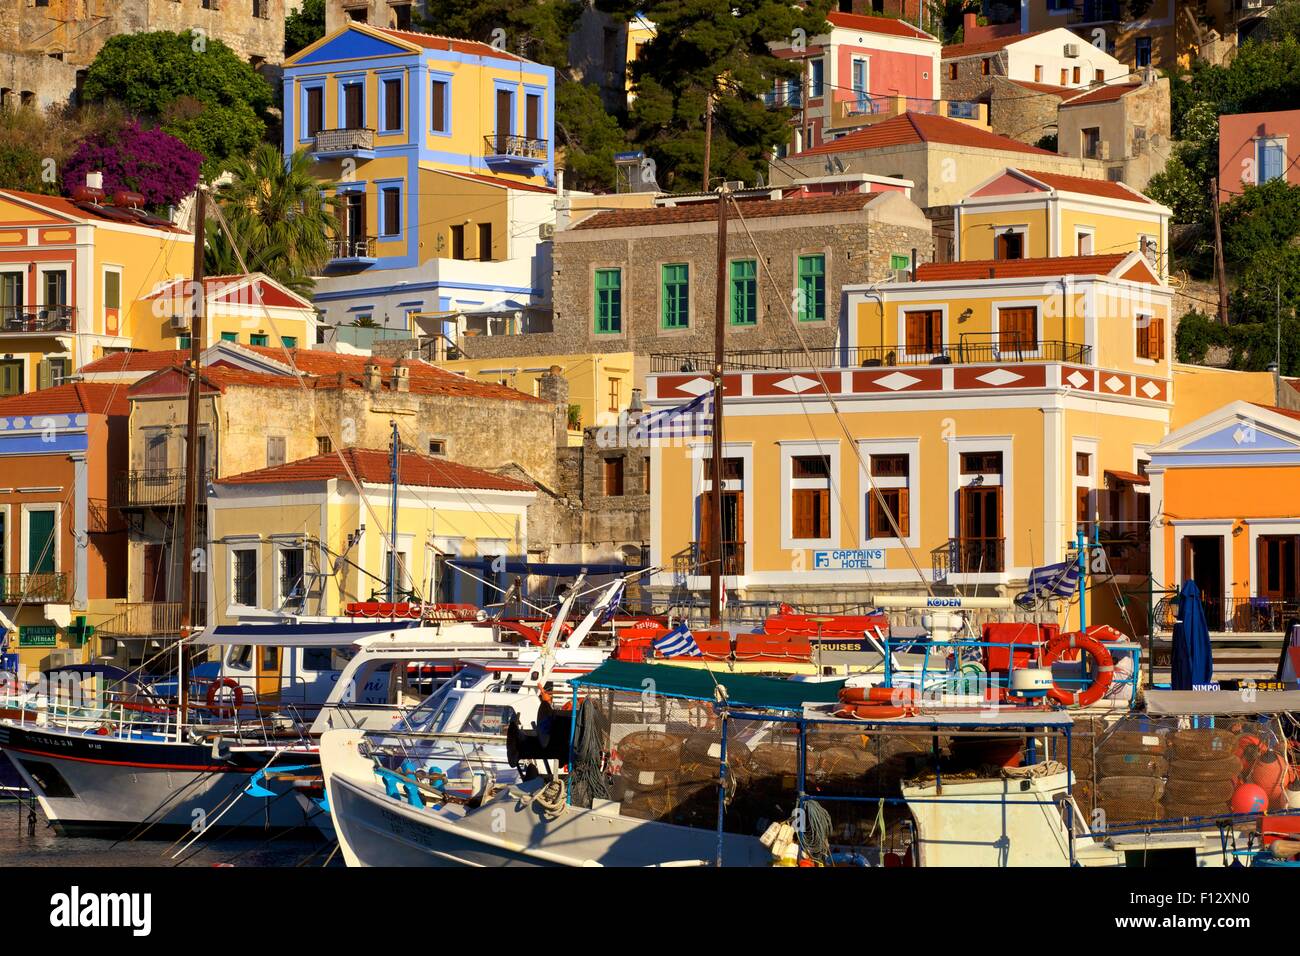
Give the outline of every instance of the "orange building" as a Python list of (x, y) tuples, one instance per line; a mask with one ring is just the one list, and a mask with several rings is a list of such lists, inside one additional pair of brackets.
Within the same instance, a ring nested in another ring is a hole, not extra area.
[[(1300, 412), (1237, 400), (1173, 432), (1150, 450), (1149, 472), (1153, 518), (1151, 534), (1152, 574), (1157, 588), (1176, 589), (1190, 578), (1202, 591), (1211, 631), (1241, 634), (1281, 634), (1288, 623), (1300, 615)], [(1173, 617), (1172, 609), (1157, 617), (1157, 628), (1169, 630)]]
[(128, 405), (125, 385), (78, 382), (0, 400), (0, 622), (8, 668), (25, 672), (65, 661), (67, 650), (79, 659), (89, 633), (85, 628), (101, 623), (125, 594), (126, 536), (122, 527), (111, 519), (107, 505), (109, 476), (126, 465)]

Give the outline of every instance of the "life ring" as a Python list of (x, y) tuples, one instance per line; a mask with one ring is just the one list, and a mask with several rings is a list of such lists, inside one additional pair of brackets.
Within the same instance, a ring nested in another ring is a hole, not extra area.
[(835, 717), (868, 720), (883, 720), (896, 718), (909, 715), (911, 708), (881, 703), (845, 703), (835, 713)]
[(886, 704), (890, 705), (911, 704), (916, 701), (916, 690), (910, 687), (856, 686), (844, 686), (838, 695), (840, 701), (847, 704)]
[[(242, 686), (232, 678), (224, 677), (209, 685), (205, 698), (206, 708), (218, 717), (231, 717), (243, 706), (244, 694)], [(218, 691), (224, 687), (233, 689), (233, 706), (219, 705), (217, 701)]]
[(1091, 685), (1082, 691), (1062, 689), (1054, 684), (1047, 692), (1052, 699), (1067, 706), (1089, 706), (1103, 697), (1113, 680), (1114, 662), (1111, 654), (1100, 641), (1087, 633), (1074, 632), (1060, 635), (1049, 644), (1043, 656), (1043, 666), (1049, 667), (1069, 651), (1078, 650), (1089, 654), (1093, 659), (1095, 666), (1095, 678)]

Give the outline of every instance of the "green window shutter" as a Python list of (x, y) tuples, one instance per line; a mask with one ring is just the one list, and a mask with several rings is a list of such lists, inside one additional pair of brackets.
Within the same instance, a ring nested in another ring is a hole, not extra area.
[(755, 260), (737, 260), (730, 263), (731, 297), (730, 321), (732, 325), (745, 326), (757, 324), (757, 269)]
[(282, 345), (286, 348), (297, 348), (297, 337), (293, 336), (282, 336)]
[(662, 280), (662, 327), (666, 329), (688, 328), (689, 322), (688, 264), (683, 263), (663, 265), (661, 272)]
[(269, 339), (268, 335), (262, 334), (250, 334), (250, 345), (267, 347)]
[(236, 342), (238, 341), (238, 333), (232, 332), (224, 332), (220, 334), (223, 341)]
[(595, 328), (596, 333), (621, 333), (621, 269), (612, 268), (595, 270), (595, 301), (596, 305)]
[(798, 266), (799, 299), (798, 317), (800, 321), (817, 321), (825, 319), (825, 255), (818, 254), (799, 257)]
[(190, 336), (179, 336), (178, 338), (177, 345), (178, 349), (183, 350), (190, 350), (192, 344)]
[(55, 511), (28, 511), (28, 570), (32, 573), (53, 573), (55, 569), (55, 550), (53, 538), (54, 534)]
[(897, 254), (891, 254), (891, 271), (910, 270), (910, 260), (907, 255)]
[(43, 389), (50, 387), (52, 377), (50, 360), (46, 359), (41, 361), (38, 365), (37, 370), (37, 389)]

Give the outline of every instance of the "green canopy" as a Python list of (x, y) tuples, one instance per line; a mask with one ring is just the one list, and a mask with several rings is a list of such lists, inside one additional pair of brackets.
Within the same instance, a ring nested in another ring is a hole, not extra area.
[(734, 706), (799, 711), (807, 703), (834, 703), (845, 681), (802, 681), (732, 673), (662, 664), (639, 664), (608, 659), (591, 673), (569, 680), (573, 684), (638, 693), (650, 692), (667, 697), (711, 701), (715, 699), (715, 684), (724, 687), (727, 701)]

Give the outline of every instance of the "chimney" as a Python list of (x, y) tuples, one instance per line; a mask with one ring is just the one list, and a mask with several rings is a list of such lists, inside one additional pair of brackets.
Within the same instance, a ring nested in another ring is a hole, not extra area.
[(382, 373), (381, 366), (376, 362), (372, 360), (366, 363), (364, 369), (364, 384), (367, 391), (376, 392), (380, 391), (382, 384)]
[(393, 367), (392, 386), (395, 391), (401, 393), (409, 393), (410, 389), (410, 368), (405, 359), (400, 359), (395, 362)]
[(964, 12), (963, 19), (963, 42), (972, 42), (972, 32), (978, 28), (978, 17), (976, 12)]

